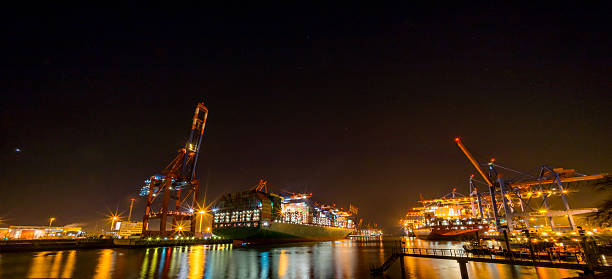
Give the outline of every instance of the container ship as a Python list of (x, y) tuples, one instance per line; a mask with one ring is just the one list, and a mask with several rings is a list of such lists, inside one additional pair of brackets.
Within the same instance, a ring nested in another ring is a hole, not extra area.
[(351, 205), (348, 210), (337, 209), (334, 205), (324, 205), (311, 200), (312, 193), (292, 193), (281, 195), (268, 192), (265, 180), (261, 182), (255, 187), (249, 191), (228, 193), (219, 198), (213, 209), (213, 234), (226, 238), (247, 243), (269, 243), (336, 240), (346, 238), (355, 228), (354, 218), (357, 209)]
[(476, 211), (474, 205), (474, 198), (464, 196), (453, 189), (452, 192), (440, 198), (431, 200), (420, 200), (422, 206), (413, 208), (406, 215), (402, 220), (404, 231), (406, 235), (423, 239), (438, 240), (462, 240), (476, 238), (480, 235), (489, 230), (488, 220), (477, 217)]

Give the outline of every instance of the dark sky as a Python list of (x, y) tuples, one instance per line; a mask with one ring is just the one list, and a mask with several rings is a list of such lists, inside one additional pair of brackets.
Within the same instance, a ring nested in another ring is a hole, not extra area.
[[(610, 8), (594, 6), (473, 6), (427, 8), (407, 6), (373, 7), (262, 7), (236, 10), (199, 7), (180, 9), (85, 10), (41, 11), (6, 10), (3, 16), (0, 70), (1, 116), (0, 216), (14, 224), (43, 224), (53, 215), (59, 224), (100, 222), (107, 209), (126, 209), (146, 178), (164, 168), (187, 139), (195, 103), (204, 100), (210, 111), (198, 171), (213, 197), (227, 191), (246, 190), (263, 177), (277, 190), (313, 192), (315, 199), (345, 206), (350, 202), (358, 206), (365, 217), (390, 228), (417, 201), (419, 193), (429, 199), (447, 193), (454, 186), (466, 193), (468, 176), (475, 172), (451, 139), (459, 135), (481, 161), (494, 156), (501, 165), (534, 172), (543, 164), (576, 169), (586, 174), (612, 171), (612, 113)], [(135, 215), (142, 216), (144, 200), (138, 200)]]

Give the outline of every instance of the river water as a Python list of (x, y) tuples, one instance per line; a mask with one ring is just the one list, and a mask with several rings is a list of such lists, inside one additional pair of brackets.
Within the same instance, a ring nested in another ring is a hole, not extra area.
[[(205, 245), (128, 249), (101, 249), (8, 253), (0, 254), (0, 278), (195, 278), (370, 278), (369, 269), (371, 265), (379, 265), (389, 257), (392, 247), (397, 239), (375, 241), (342, 240), (338, 241), (264, 246), (245, 248), (233, 248), (229, 245)], [(469, 278), (540, 278), (553, 279), (577, 276), (578, 272), (571, 270), (526, 267), (481, 263), (468, 263)], [(460, 278), (459, 267), (456, 261), (416, 258), (406, 258), (405, 263), (406, 271), (405, 278), (449, 279)], [(461, 248), (462, 242), (439, 242), (409, 239), (406, 245), (414, 247), (447, 248)], [(402, 278), (399, 259), (382, 277), (387, 278)]]

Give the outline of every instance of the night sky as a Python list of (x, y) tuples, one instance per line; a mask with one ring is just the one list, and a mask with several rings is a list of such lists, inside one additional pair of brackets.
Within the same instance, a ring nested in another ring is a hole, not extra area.
[[(585, 174), (612, 172), (612, 69), (609, 8), (593, 6), (473, 6), (427, 8), (407, 6), (371, 7), (262, 7), (236, 10), (205, 7), (124, 10), (65, 10), (61, 12), (3, 11), (0, 69), (1, 115), (0, 215), (6, 224), (43, 225), (53, 215), (58, 225), (77, 223), (104, 226), (104, 215), (110, 210), (128, 211), (129, 198), (136, 196), (145, 179), (163, 169), (187, 139), (196, 102), (203, 100), (210, 110), (197, 171), (211, 198), (229, 191), (247, 190), (264, 177), (275, 191), (312, 191), (314, 199), (344, 207), (353, 202), (365, 218), (391, 229), (420, 196), (433, 199), (450, 191), (454, 186), (466, 194), (468, 176), (476, 172), (452, 141), (458, 135), (482, 162), (494, 156), (499, 164), (535, 173), (541, 164), (575, 169)], [(138, 199), (134, 215), (142, 217), (144, 200)]]

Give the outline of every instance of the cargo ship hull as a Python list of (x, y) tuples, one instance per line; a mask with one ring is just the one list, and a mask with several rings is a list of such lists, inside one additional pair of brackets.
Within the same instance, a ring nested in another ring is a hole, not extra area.
[(227, 239), (246, 241), (250, 243), (268, 243), (291, 242), (318, 241), (325, 241), (343, 239), (350, 234), (352, 230), (344, 228), (286, 223), (272, 222), (268, 226), (252, 227), (220, 227), (212, 229), (214, 234)]
[(482, 235), (489, 227), (482, 226), (479, 228), (474, 228), (454, 229), (442, 226), (437, 227), (435, 226), (433, 227), (426, 227), (413, 230), (414, 234), (417, 238), (431, 240), (460, 240), (473, 239), (478, 238), (478, 235)]

